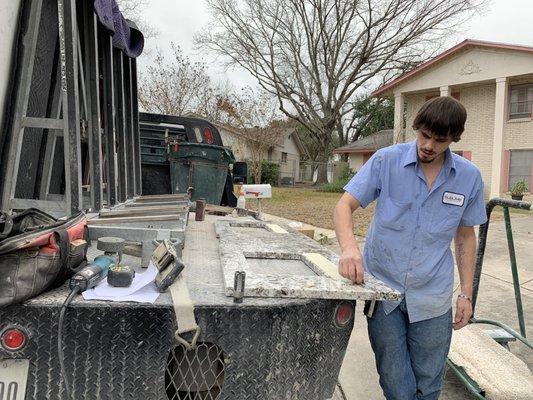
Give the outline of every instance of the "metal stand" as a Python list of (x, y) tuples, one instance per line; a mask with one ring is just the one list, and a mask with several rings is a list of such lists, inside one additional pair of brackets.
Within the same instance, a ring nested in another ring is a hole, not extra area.
[[(51, 10), (55, 3), (32, 0), (24, 3), (29, 10), (26, 32), (22, 34), (24, 46), (16, 77), (15, 104), (7, 138), (8, 151), (4, 152), (3, 181), (0, 206), (3, 211), (33, 207), (59, 215), (68, 215), (81, 210), (99, 211), (104, 205), (112, 206), (141, 194), (140, 165), (140, 144), (138, 122), (136, 59), (129, 58), (120, 50), (113, 48), (110, 32), (99, 23), (91, 2), (75, 0), (57, 0), (57, 30), (55, 34), (59, 44), (54, 53), (42, 55), (42, 49), (51, 38), (44, 37), (42, 30), (50, 25)], [(43, 116), (36, 117), (30, 99), (35, 90), (36, 55), (54, 57), (50, 80), (55, 85)], [(27, 157), (24, 138), (26, 128), (43, 132), (42, 154), (31, 154), (38, 160), (39, 178), (32, 177), (20, 170), (22, 157)], [(34, 188), (33, 194), (18, 195), (21, 184)], [(63, 155), (55, 155), (61, 142), (63, 147)], [(51, 192), (51, 186), (55, 187), (56, 192)], [(62, 173), (65, 185), (61, 185)]]

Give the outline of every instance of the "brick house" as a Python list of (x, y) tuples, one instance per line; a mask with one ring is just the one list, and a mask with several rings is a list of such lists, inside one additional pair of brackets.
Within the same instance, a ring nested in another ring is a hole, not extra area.
[(470, 40), (466, 40), (377, 89), (373, 96), (395, 98), (394, 141), (401, 142), (414, 139), (415, 133), (411, 127), (416, 113), (425, 101), (436, 96), (454, 96), (467, 108), (468, 117), (464, 133), (459, 143), (452, 143), (451, 149), (474, 163), (480, 168), (485, 184), (485, 195), (492, 198), (507, 192), (513, 183), (522, 179), (526, 180), (530, 189), (533, 185), (533, 47)]
[(356, 173), (368, 159), (379, 149), (389, 146), (393, 144), (394, 132), (392, 129), (385, 129), (357, 140), (351, 143), (333, 150), (333, 154), (347, 154), (349, 168)]

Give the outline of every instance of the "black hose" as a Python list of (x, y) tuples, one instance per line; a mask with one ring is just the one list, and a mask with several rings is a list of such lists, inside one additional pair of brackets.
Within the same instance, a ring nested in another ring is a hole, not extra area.
[(72, 400), (64, 363), (64, 356), (62, 346), (62, 332), (64, 323), (64, 319), (67, 308), (72, 301), (75, 295), (80, 292), (80, 286), (75, 286), (71, 291), (69, 295), (61, 307), (58, 326), (57, 342), (58, 350), (58, 354), (60, 366), (61, 375), (63, 378), (68, 400)]

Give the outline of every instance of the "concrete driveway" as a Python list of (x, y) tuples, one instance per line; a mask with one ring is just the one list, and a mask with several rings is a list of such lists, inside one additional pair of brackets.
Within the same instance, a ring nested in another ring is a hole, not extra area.
[[(500, 211), (500, 218), (491, 218), (488, 238), (476, 310), (476, 317), (496, 320), (504, 323), (519, 331), (505, 227)], [(341, 390), (337, 390), (333, 399), (360, 400), (384, 400), (378, 380), (373, 353), (370, 346), (367, 331), (366, 319), (362, 312), (362, 304), (357, 304), (355, 325), (341, 370), (339, 378)], [(533, 215), (521, 215), (512, 218), (512, 225), (526, 327), (530, 338), (533, 334)], [(450, 371), (445, 378), (444, 389), (440, 397), (441, 400), (470, 400), (474, 399)], [(520, 342), (510, 343), (511, 351), (526, 363), (533, 372), (533, 352)], [(331, 243), (327, 247), (338, 254), (340, 250), (336, 241), (334, 231), (315, 227), (303, 224), (303, 228), (315, 229), (315, 240), (321, 235), (329, 237)], [(265, 214), (267, 220), (287, 224), (296, 223), (287, 219)], [(456, 284), (459, 282), (457, 271), (455, 271)], [(360, 241), (361, 249), (364, 244)]]

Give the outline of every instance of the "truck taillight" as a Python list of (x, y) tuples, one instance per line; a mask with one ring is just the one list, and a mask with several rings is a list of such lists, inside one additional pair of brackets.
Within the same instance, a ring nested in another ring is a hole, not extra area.
[(4, 348), (9, 351), (15, 351), (19, 350), (23, 348), (27, 341), (26, 334), (21, 330), (17, 328), (9, 328), (4, 331), (1, 335), (1, 343)]
[(209, 144), (213, 144), (214, 140), (213, 134), (210, 128), (206, 127), (203, 129), (203, 133), (204, 141), (208, 143)]
[(343, 327), (347, 325), (351, 320), (353, 316), (354, 312), (354, 308), (352, 304), (348, 302), (343, 302), (338, 305), (335, 311), (335, 324), (339, 327)]

